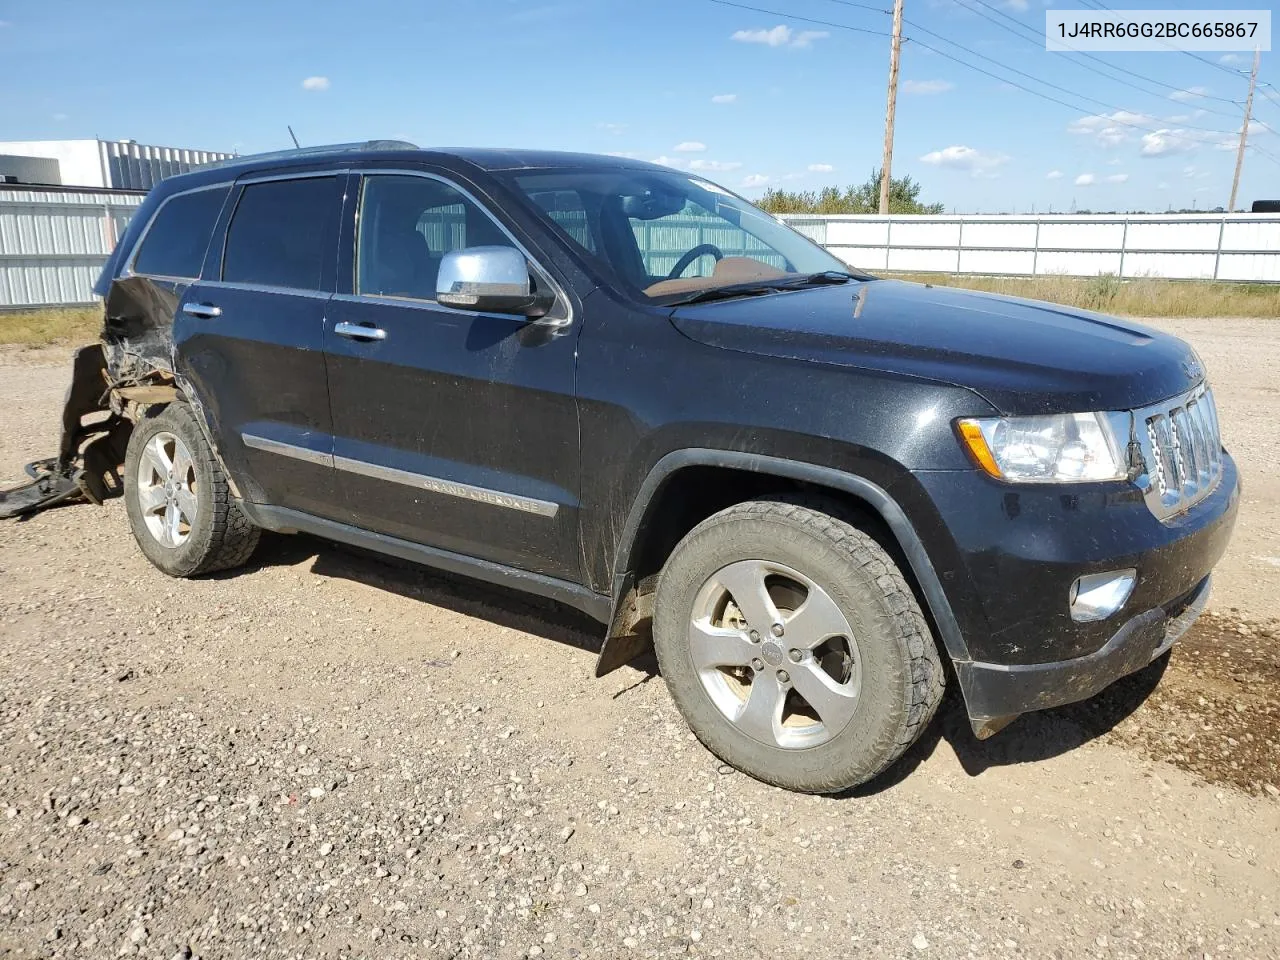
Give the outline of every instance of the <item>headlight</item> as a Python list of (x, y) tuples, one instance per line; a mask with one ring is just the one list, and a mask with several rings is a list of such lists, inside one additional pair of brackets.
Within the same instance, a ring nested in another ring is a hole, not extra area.
[(1123, 479), (1127, 476), (1127, 467), (1106, 415), (1094, 413), (1026, 417), (966, 419), (957, 422), (958, 431), (966, 448), (977, 463), (992, 477), (1015, 483), (1103, 481)]

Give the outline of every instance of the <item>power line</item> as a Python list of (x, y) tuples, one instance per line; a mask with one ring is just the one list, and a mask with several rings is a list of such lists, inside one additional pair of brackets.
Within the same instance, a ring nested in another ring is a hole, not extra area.
[[(903, 37), (909, 42), (999, 82), (1013, 87), (1043, 100), (1057, 104), (1075, 112), (1089, 114), (1090, 109), (1036, 90), (986, 69), (914, 37)], [(888, 33), (832, 21), (800, 16), (727, 0), (708, 0), (713, 3), (766, 15), (866, 34), (888, 37)], [(1122, 113), (1132, 113), (1126, 109), (1079, 95), (1072, 91), (1017, 70), (967, 48), (910, 21), (904, 21), (911, 23), (913, 27), (938, 38), (972, 55), (1074, 97), (1080, 97)], [(1105, 117), (1111, 123), (1153, 133), (1158, 122), (1152, 117), (1145, 124), (1118, 117)], [(1219, 135), (1230, 135), (1230, 131), (1184, 125), (1188, 128)], [(1200, 137), (1183, 134), (1183, 139), (1199, 142), (1213, 142)], [(879, 8), (867, 7), (881, 13)]]
[[(886, 31), (879, 31), (823, 20), (805, 17), (787, 13), (781, 13), (727, 0), (709, 0), (709, 2), (723, 6), (735, 8), (766, 15), (787, 18), (807, 23), (825, 26), (877, 36), (890, 37), (890, 33)], [(867, 9), (871, 9), (881, 13), (886, 12), (879, 8), (867, 6)]]
[(1263, 89), (1272, 87), (1271, 83), (1265, 83), (1259, 82), (1259, 91), (1263, 97), (1279, 108), (1280, 108), (1280, 96), (1272, 89)]
[[(1051, 82), (1011, 66), (997, 59), (987, 56), (946, 37), (912, 20), (904, 18), (904, 21), (915, 29), (959, 49), (972, 56), (1049, 88), (1114, 111), (1126, 113), (1131, 112), (1126, 108), (1083, 94), (1071, 89)], [(1192, 124), (1182, 123), (1178, 125), (1183, 129), (1189, 129), (1218, 134), (1227, 134), (1230, 132), (1212, 128), (1204, 127)], [(849, 0), (828, 0), (834, 3), (868, 9), (876, 8)], [(930, 47), (917, 40), (912, 40), (919, 45), (938, 52), (935, 48)], [(1152, 118), (1153, 123), (1159, 122)], [(1139, 91), (1145, 93), (1149, 91)]]
[[(1118, 112), (1131, 112), (1126, 108), (1079, 93), (1010, 66), (994, 58), (989, 57), (929, 29), (918, 23), (904, 18), (904, 21), (914, 28), (938, 39), (970, 55), (994, 64), (1006, 70), (1050, 88)], [(1191, 124), (1183, 123), (1178, 125), (1184, 129), (1189, 129), (1218, 134), (1225, 134), (1230, 132)], [(1157, 118), (1151, 118), (1152, 122), (1158, 124)], [(919, 45), (924, 46), (918, 41), (914, 41)]]
[[(1227, 73), (1237, 79), (1241, 79), (1241, 73), (1226, 66), (1201, 56), (1191, 51), (1181, 49), (1165, 40), (1161, 40), (1162, 45), (1171, 50), (1182, 53), (1210, 67)], [(1116, 11), (1097, 0), (1079, 0), (1093, 9), (1110, 12)]]
[[(1037, 31), (984, 0), (971, 0), (1011, 23), (1024, 32), (1020, 34), (1011, 26), (980, 10), (967, 7), (964, 0), (956, 0), (960, 6), (1002, 28), (1025, 41), (1043, 49), (1043, 38)], [(1096, 63), (1110, 71), (1117, 71), (1148, 83), (1180, 93), (1182, 88), (1108, 62), (1090, 53), (1066, 46), (1079, 57)], [(1067, 60), (1082, 68), (1146, 94), (1166, 98), (1166, 94), (1147, 90), (1073, 57)], [(1205, 93), (1200, 98), (1208, 99), (1239, 106), (1238, 102), (1231, 99)], [(1234, 113), (1216, 109), (1202, 108), (1208, 112), (1234, 117)]]
[(1270, 160), (1280, 166), (1280, 157), (1270, 152), (1254, 143), (1249, 143), (1248, 149), (1255, 151), (1264, 157)]

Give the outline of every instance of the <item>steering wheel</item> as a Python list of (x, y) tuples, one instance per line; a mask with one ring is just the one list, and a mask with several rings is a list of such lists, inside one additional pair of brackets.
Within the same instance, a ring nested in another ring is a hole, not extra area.
[(721, 249), (712, 243), (703, 243), (686, 252), (677, 262), (668, 275), (667, 279), (671, 280), (679, 278), (692, 263), (701, 256), (709, 254), (718, 262), (723, 259), (725, 255)]

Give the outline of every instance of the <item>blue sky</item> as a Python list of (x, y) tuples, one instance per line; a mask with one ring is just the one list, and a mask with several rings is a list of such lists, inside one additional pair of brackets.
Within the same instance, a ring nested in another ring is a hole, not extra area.
[[(312, 0), (222, 0), (218, 4), (155, 0), (116, 2), (0, 0), (0, 139), (132, 138), (144, 143), (249, 153), (289, 146), (286, 123), (308, 144), (393, 136), (425, 145), (502, 145), (623, 153), (692, 169), (754, 197), (770, 184), (796, 190), (862, 181), (881, 159), (887, 62), (890, 0), (860, 0), (875, 10), (830, 0), (742, 0), (767, 14), (701, 0), (364, 0), (359, 4)], [(1097, 54), (1103, 63), (1142, 75), (1105, 76), (1079, 67), (1080, 55), (1046, 53), (1041, 0), (908, 0), (906, 34), (1006, 79), (989, 77), (909, 41), (904, 45), (894, 168), (923, 182), (926, 196), (960, 212), (1213, 207), (1227, 200), (1247, 83), (1247, 55), (1159, 53)], [(1276, 160), (1252, 149), (1246, 157), (1241, 200), (1280, 195), (1280, 73), (1264, 52), (1258, 98), (1252, 140)], [(1109, 7), (1189, 8), (1172, 0), (1106, 0)], [(1005, 79), (1072, 103), (1070, 108), (1032, 96)], [(1248, 4), (1197, 0), (1195, 8), (1232, 9)], [(1041, 37), (1040, 46), (1019, 38), (1016, 20)], [(799, 18), (860, 27), (865, 34)], [(1049, 89), (1005, 68), (1058, 85)]]

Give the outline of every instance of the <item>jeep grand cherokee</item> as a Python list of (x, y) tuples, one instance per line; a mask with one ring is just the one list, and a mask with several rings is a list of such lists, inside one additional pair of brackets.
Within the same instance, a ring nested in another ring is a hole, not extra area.
[(1201, 609), (1236, 516), (1239, 486), (1200, 361), (1183, 341), (1133, 323), (1049, 304), (873, 278), (857, 271), (736, 195), (700, 177), (618, 158), (507, 150), (419, 150), (406, 144), (375, 142), (247, 158), (163, 181), (146, 199), (102, 274), (103, 341), (77, 354), (60, 456), (30, 467), (37, 480), (0, 504), (11, 515), (80, 494), (101, 501), (120, 472), (132, 531), (145, 555), (166, 574), (187, 577), (244, 564), (263, 530), (303, 531), (553, 598), (584, 610), (607, 627), (598, 673), (654, 647), (670, 692), (695, 734), (723, 760), (765, 781), (801, 791), (837, 791), (871, 779), (898, 758), (928, 724), (951, 677), (981, 737), (1022, 713), (1085, 698), (1165, 653)]

